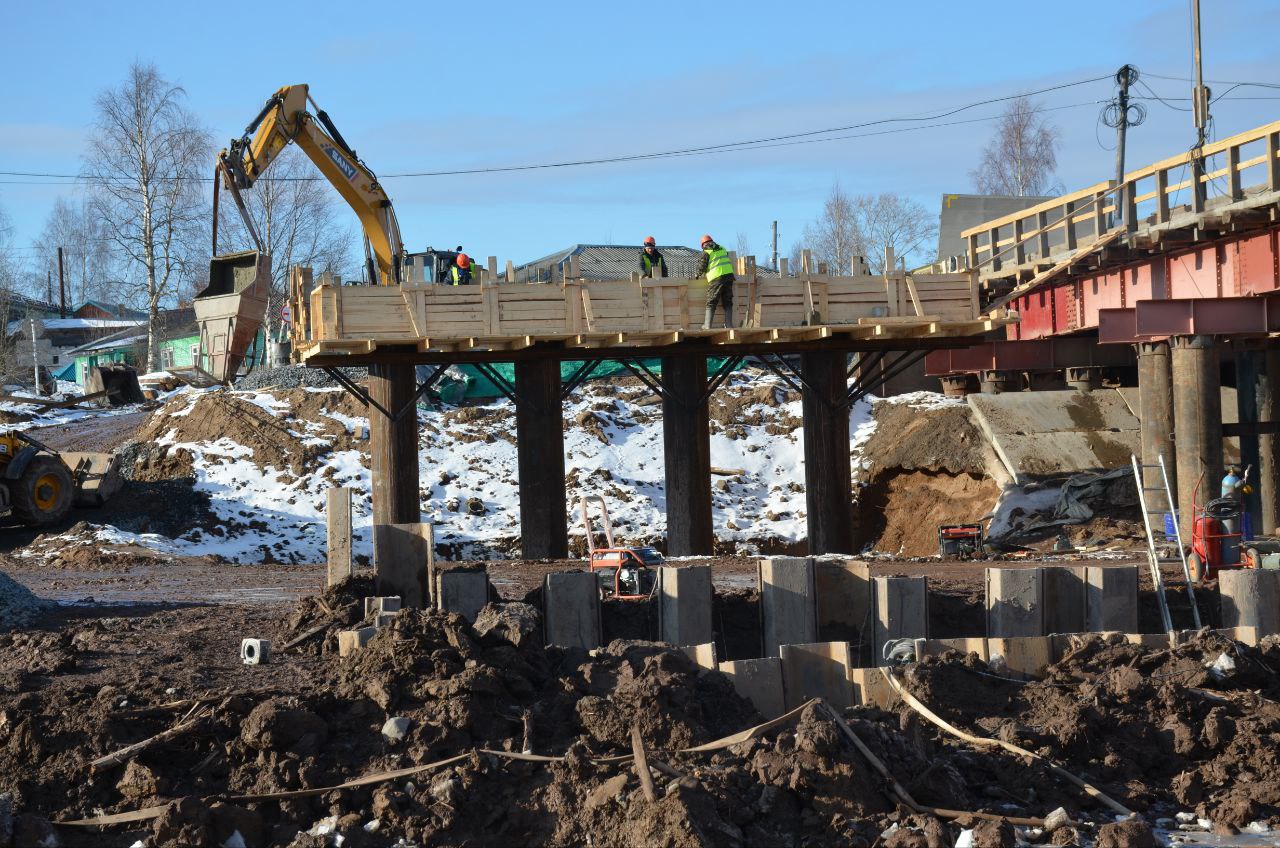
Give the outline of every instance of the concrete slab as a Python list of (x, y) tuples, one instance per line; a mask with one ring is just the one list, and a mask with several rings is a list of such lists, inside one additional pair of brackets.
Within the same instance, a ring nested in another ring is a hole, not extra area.
[(873, 600), (875, 613), (872, 646), (872, 663), (883, 666), (888, 663), (883, 657), (883, 646), (887, 641), (905, 638), (915, 639), (928, 637), (928, 600), (927, 577), (874, 577), (873, 582)]
[(853, 695), (849, 677), (851, 667), (849, 643), (844, 642), (821, 643), (781, 646), (780, 651), (786, 710), (794, 709), (813, 697), (821, 697), (839, 710), (853, 705)]
[(760, 714), (767, 719), (775, 718), (786, 712), (781, 660), (777, 658), (759, 658), (723, 662), (719, 664), (719, 670), (730, 678), (738, 694), (752, 703)]
[(763, 650), (766, 657), (778, 657), (781, 644), (806, 644), (817, 642), (817, 619), (813, 560), (805, 558), (776, 557), (759, 560), (758, 567)]
[(374, 525), (375, 550), (381, 551), (385, 561), (377, 563), (376, 592), (381, 596), (400, 596), (405, 607), (420, 608), (427, 605), (430, 597), (429, 565), (433, 557), (434, 538), (432, 525), (427, 523)]
[(718, 667), (716, 647), (714, 641), (702, 644), (682, 646), (681, 650), (698, 666), (705, 669), (715, 671)]
[(989, 655), (988, 664), (1000, 673), (1023, 679), (1043, 678), (1047, 668), (1053, 661), (1053, 640), (1049, 637), (1040, 637), (992, 638), (987, 639)]
[(1138, 609), (1137, 566), (1086, 566), (1086, 630), (1097, 632), (1103, 631), (1138, 632)]
[(971, 394), (967, 398), (975, 423), (987, 438), (1010, 474), (1021, 484), (1027, 476), (1075, 472), (1118, 467), (1128, 463), (1131, 454), (1140, 452), (1139, 423), (1122, 396), (1113, 390), (1100, 390), (1095, 392), (1045, 391), (992, 394)]
[(1085, 630), (1086, 566), (1081, 566), (1043, 566), (1044, 633), (1075, 633)]
[(658, 613), (659, 623), (659, 640), (676, 646), (696, 645), (713, 642), (714, 638), (712, 611), (712, 571), (710, 566), (669, 567), (664, 565), (659, 571)]
[(871, 589), (869, 564), (860, 561), (837, 559), (816, 559), (814, 565), (817, 625), (817, 639), (824, 641), (849, 641), (853, 647), (858, 664), (869, 664), (871, 621)]
[(1280, 570), (1231, 569), (1218, 571), (1222, 621), (1224, 628), (1255, 627), (1259, 638), (1280, 632)]
[(986, 633), (988, 637), (1013, 637), (1040, 636), (1044, 634), (1044, 596), (1043, 573), (1039, 567), (1029, 568), (985, 568)]
[(984, 662), (988, 660), (987, 640), (982, 637), (963, 637), (959, 638), (935, 639), (915, 639), (915, 649), (917, 660), (930, 656), (938, 657), (949, 651), (957, 651), (963, 654), (976, 653)]
[(855, 704), (862, 706), (873, 706), (886, 710), (893, 709), (900, 699), (896, 692), (884, 677), (879, 668), (854, 668), (849, 671)]
[(474, 622), (481, 609), (488, 603), (489, 593), (489, 583), (487, 573), (480, 570), (453, 570), (436, 573), (436, 608), (448, 612), (455, 612), (460, 614), (470, 622)]
[(588, 572), (562, 572), (545, 575), (543, 596), (545, 633), (547, 644), (588, 650), (601, 646), (601, 628), (598, 584), (595, 575)]

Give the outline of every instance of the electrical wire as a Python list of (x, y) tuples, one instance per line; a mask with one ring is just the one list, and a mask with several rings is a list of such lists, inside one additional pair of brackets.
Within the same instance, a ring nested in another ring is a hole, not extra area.
[[(882, 118), (843, 126), (778, 135), (746, 140), (647, 153), (597, 157), (569, 161), (435, 171), (418, 171), (385, 174), (379, 179), (469, 175), (552, 169), (620, 163), (734, 151), (744, 149), (760, 149), (803, 140), (819, 140), (812, 137), (889, 124), (935, 121), (978, 107), (1051, 92), (1111, 79), (1108, 75), (1055, 85), (1032, 91), (979, 100), (928, 115)], [(57, 178), (76, 182), (85, 180), (78, 174), (0, 170), (2, 176)], [(208, 183), (212, 178), (163, 177), (163, 179), (194, 179)], [(302, 177), (297, 180), (313, 180), (321, 177)], [(851, 137), (846, 136), (828, 139), (833, 141)]]

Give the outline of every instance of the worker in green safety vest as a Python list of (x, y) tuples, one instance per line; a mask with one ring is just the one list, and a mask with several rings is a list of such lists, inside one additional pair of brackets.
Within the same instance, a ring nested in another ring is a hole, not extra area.
[(664, 278), (668, 276), (665, 259), (656, 247), (656, 239), (652, 236), (647, 236), (644, 241), (639, 260), (641, 274), (642, 278)]
[(716, 243), (710, 235), (703, 235), (701, 242), (702, 253), (699, 259), (697, 273), (705, 276), (709, 285), (707, 295), (703, 328), (711, 330), (717, 301), (723, 306), (725, 328), (733, 328), (733, 288), (735, 280), (733, 265), (727, 250)]
[(459, 253), (450, 269), (449, 276), (451, 285), (470, 284), (473, 278), (472, 262), (469, 256), (464, 253)]

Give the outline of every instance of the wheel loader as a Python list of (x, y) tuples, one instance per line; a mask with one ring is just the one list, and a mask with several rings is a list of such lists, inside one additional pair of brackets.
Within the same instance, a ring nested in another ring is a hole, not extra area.
[(0, 513), (7, 513), (24, 525), (41, 528), (56, 524), (64, 519), (72, 507), (99, 507), (118, 491), (122, 483), (115, 454), (87, 452), (58, 452), (19, 430), (0, 431)]

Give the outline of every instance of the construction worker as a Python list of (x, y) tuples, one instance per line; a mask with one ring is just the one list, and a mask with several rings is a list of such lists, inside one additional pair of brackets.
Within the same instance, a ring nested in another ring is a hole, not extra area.
[(706, 303), (703, 329), (711, 329), (717, 302), (721, 302), (724, 312), (724, 328), (733, 327), (733, 287), (735, 280), (732, 263), (727, 250), (716, 243), (710, 235), (703, 235), (701, 241), (702, 254), (699, 259), (697, 271), (698, 275), (704, 275), (709, 284)]
[(450, 270), (450, 284), (455, 285), (468, 284), (472, 282), (472, 263), (470, 257), (464, 253), (459, 253), (456, 258)]
[(644, 240), (642, 249), (640, 253), (640, 269), (642, 278), (664, 278), (668, 276), (667, 267), (663, 256), (657, 249), (654, 236), (648, 236)]
[[(1227, 472), (1221, 481), (1220, 492), (1220, 498), (1233, 500), (1239, 507), (1238, 515), (1243, 516), (1243, 494), (1247, 494), (1252, 490), (1247, 483), (1247, 478), (1250, 468), (1246, 468), (1241, 475), (1239, 465), (1231, 464), (1227, 466)], [(1224, 532), (1231, 534), (1239, 532), (1239, 525), (1236, 518), (1223, 519)]]

